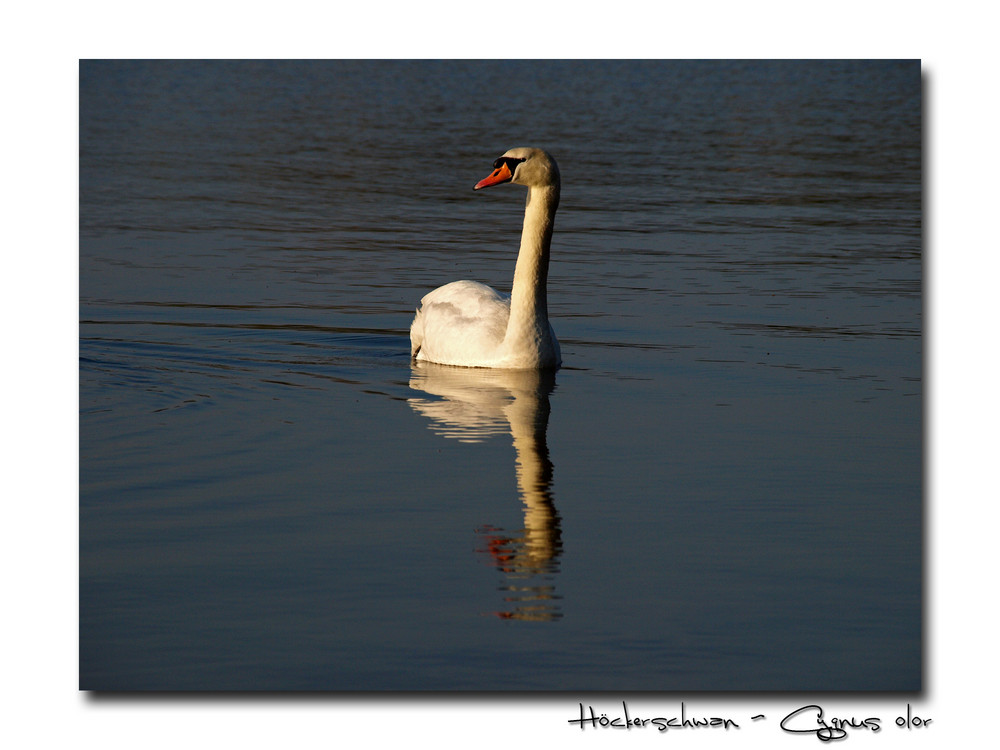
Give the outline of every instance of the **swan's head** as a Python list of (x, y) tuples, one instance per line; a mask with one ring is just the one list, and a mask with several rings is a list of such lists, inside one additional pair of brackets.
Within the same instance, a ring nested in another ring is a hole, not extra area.
[(509, 150), (495, 161), (493, 173), (475, 185), (474, 190), (508, 182), (533, 187), (559, 186), (560, 182), (559, 170), (555, 160), (546, 152), (538, 148), (520, 147)]

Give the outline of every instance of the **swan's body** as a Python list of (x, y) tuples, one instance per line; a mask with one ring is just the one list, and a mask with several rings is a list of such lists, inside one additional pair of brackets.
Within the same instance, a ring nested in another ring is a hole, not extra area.
[(551, 369), (562, 364), (559, 345), (547, 316), (547, 276), (551, 236), (560, 193), (559, 170), (554, 160), (544, 150), (515, 147), (494, 162), (495, 172), (476, 185), (475, 189), (508, 182), (528, 186), (528, 193), (520, 246), (511, 294), (504, 294), (476, 281), (456, 281), (436, 289), (423, 298), (411, 326), (411, 356), (417, 360), (457, 366), (517, 369)]

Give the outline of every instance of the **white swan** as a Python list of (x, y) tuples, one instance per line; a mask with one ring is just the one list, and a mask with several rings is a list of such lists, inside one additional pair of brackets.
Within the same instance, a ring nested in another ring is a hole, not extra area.
[(527, 186), (528, 190), (520, 248), (510, 295), (500, 293), (481, 283), (470, 281), (456, 281), (432, 291), (423, 298), (411, 326), (411, 356), (416, 360), (457, 366), (517, 369), (552, 369), (561, 365), (560, 347), (547, 317), (547, 277), (551, 237), (560, 194), (560, 178), (557, 163), (545, 151), (534, 148), (513, 148), (494, 161), (494, 172), (476, 184), (474, 190), (508, 182)]

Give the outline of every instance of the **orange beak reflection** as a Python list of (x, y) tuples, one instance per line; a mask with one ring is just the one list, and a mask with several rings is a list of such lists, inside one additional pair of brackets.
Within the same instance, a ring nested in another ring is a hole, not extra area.
[(492, 174), (480, 181), (474, 186), (474, 190), (508, 182), (513, 179), (513, 175), (504, 161)]

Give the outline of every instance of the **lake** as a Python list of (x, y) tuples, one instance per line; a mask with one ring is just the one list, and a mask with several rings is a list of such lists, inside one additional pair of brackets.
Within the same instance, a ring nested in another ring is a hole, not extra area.
[[(98, 691), (842, 691), (914, 691), (922, 687), (923, 496), (922, 91), (920, 61), (81, 61), (80, 68), (80, 689)], [(549, 313), (562, 347), (563, 367), (555, 373), (490, 371), (412, 364), (407, 331), (421, 296), (450, 281), (469, 278), (509, 291), (523, 217), (524, 189), (510, 184), (472, 193), (504, 150), (540, 146), (558, 160), (563, 182), (549, 273)]]

